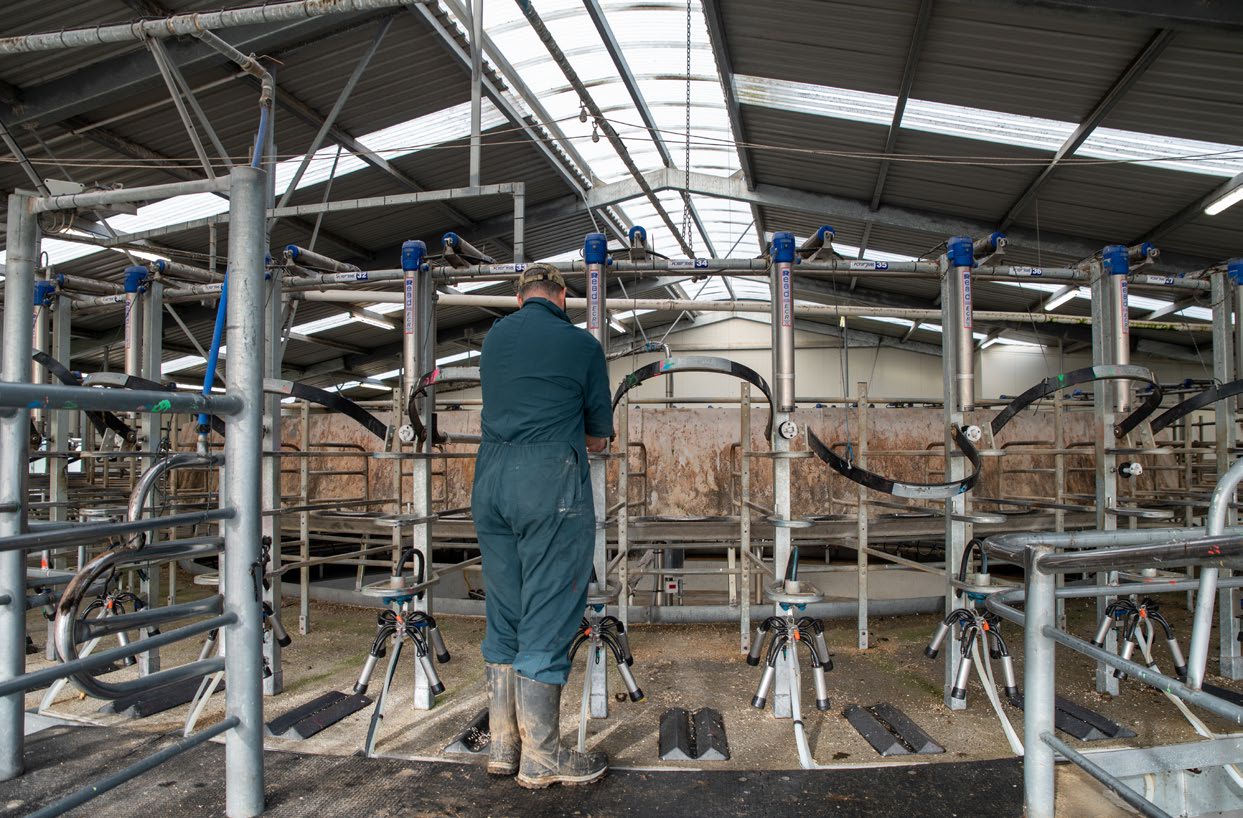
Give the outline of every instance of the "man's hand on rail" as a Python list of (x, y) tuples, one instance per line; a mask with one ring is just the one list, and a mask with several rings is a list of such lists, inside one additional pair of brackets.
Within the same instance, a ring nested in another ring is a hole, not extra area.
[(588, 435), (586, 437), (586, 447), (589, 452), (602, 452), (606, 450), (609, 442), (609, 438), (603, 437), (595, 437)]

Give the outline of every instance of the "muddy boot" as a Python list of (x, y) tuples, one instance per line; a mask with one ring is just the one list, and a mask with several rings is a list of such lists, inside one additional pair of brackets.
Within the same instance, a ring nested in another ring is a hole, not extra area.
[(515, 674), (512, 665), (486, 663), (485, 668), (489, 707), (490, 753), (486, 772), (493, 775), (510, 776), (519, 772), (520, 744), (516, 706)]
[(520, 785), (529, 789), (540, 789), (557, 783), (575, 785), (591, 783), (603, 777), (608, 767), (607, 755), (602, 752), (581, 753), (560, 744), (559, 710), (562, 687), (558, 685), (544, 684), (516, 674), (518, 723), (521, 740), (521, 761), (517, 779)]

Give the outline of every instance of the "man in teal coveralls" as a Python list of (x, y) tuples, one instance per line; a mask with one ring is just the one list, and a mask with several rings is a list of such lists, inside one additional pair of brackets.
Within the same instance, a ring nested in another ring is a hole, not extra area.
[(556, 783), (583, 784), (600, 779), (607, 769), (607, 756), (601, 752), (579, 753), (560, 744), (559, 701), (569, 670), (568, 649), (583, 616), (592, 568), (595, 521), (586, 451), (604, 451), (613, 432), (606, 360), (601, 346), (590, 333), (573, 325), (565, 313), (565, 279), (550, 265), (533, 264), (518, 277), (519, 311), (495, 323), (484, 340), (480, 369), (483, 399), (482, 442), (477, 456), (472, 503), (486, 589), (487, 633), (482, 645), (488, 681), (491, 746), (489, 773), (516, 775), (524, 788), (542, 788)]

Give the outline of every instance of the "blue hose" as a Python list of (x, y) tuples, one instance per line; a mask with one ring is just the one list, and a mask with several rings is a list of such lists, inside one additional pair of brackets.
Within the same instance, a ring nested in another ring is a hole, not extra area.
[(268, 105), (261, 105), (261, 116), (252, 159), (251, 166), (255, 168), (260, 168), (265, 146), (269, 124), (270, 113), (270, 109)]

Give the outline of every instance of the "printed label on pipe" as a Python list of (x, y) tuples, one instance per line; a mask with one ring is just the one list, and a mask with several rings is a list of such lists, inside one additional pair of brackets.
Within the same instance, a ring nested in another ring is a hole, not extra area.
[(404, 281), (404, 335), (414, 335), (414, 277), (407, 277)]
[(779, 266), (781, 310), (781, 327), (791, 327), (793, 318), (792, 311), (792, 276), (790, 264), (783, 264)]
[(1009, 275), (1019, 277), (1043, 277), (1043, 271), (1041, 267), (1017, 266), (1010, 266), (1008, 269)]
[(889, 266), (887, 262), (881, 262), (861, 260), (851, 260), (849, 263), (849, 269), (853, 271), (865, 271), (869, 270), (882, 271), (888, 270)]
[(690, 269), (709, 269), (709, 259), (703, 258), (696, 258), (692, 259), (669, 259), (667, 268), (671, 270)]
[(1176, 279), (1174, 276), (1163, 276), (1147, 275), (1142, 277), (1145, 284), (1166, 286), (1172, 285)]
[(358, 272), (334, 273), (329, 279), (336, 283), (346, 283), (358, 281), (367, 281), (369, 278), (369, 273), (364, 271)]
[(1129, 335), (1129, 297), (1128, 293), (1129, 289), (1128, 282), (1125, 277), (1120, 277), (1120, 301), (1121, 313), (1120, 330), (1122, 335)]
[(973, 328), (972, 306), (971, 273), (970, 268), (962, 268), (963, 289), (962, 302), (962, 326), (969, 330)]
[(127, 298), (125, 302), (124, 313), (124, 347), (127, 351), (132, 347), (133, 339), (132, 312), (134, 301)]
[(601, 307), (600, 300), (601, 296), (600, 285), (602, 274), (602, 266), (593, 264), (588, 267), (588, 312), (587, 329), (594, 334), (601, 326)]
[(490, 272), (495, 273), (520, 273), (526, 270), (527, 264), (523, 263), (515, 263), (511, 264), (496, 264), (492, 265), (486, 269)]

